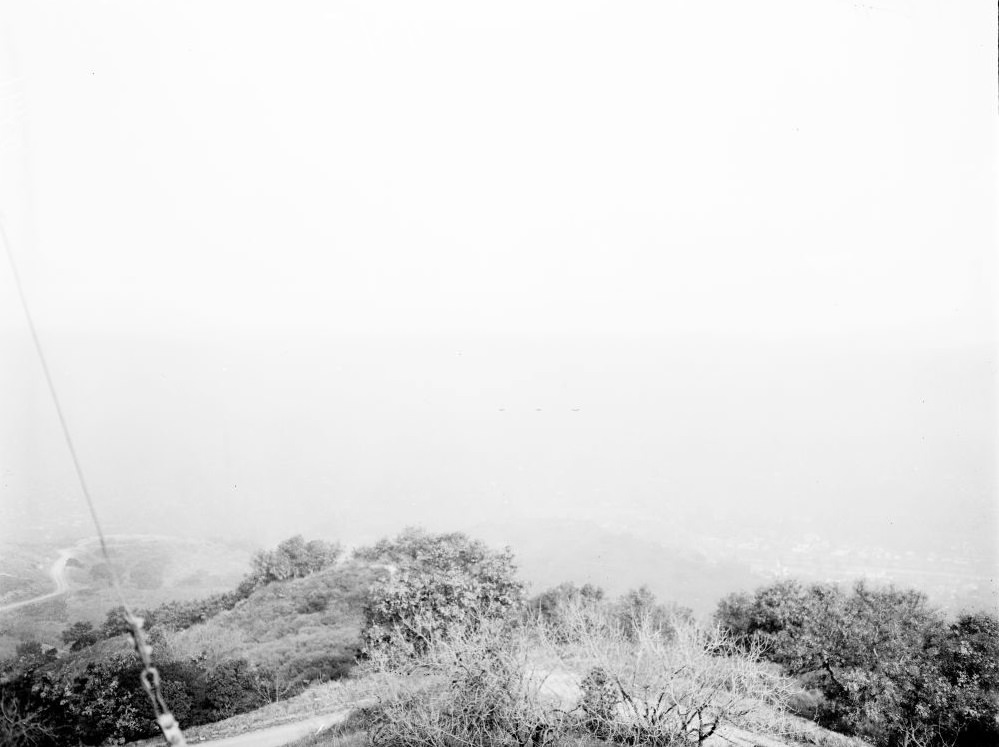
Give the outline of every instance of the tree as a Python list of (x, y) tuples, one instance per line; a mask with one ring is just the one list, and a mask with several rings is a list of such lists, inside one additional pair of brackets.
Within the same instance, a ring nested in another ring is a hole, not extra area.
[(77, 651), (95, 644), (100, 640), (100, 635), (91, 622), (78, 621), (61, 633), (61, 638), (64, 643), (70, 646), (70, 651)]
[(83, 672), (77, 676), (57, 673), (46, 673), (37, 679), (32, 688), (32, 692), (45, 716), (45, 720), (71, 732), (73, 738), (62, 743), (100, 744), (109, 738), (115, 740), (132, 740), (154, 734), (156, 728), (148, 700), (140, 685), (141, 662), (133, 655), (117, 654), (97, 662), (88, 664)]
[(515, 566), (509, 549), (497, 551), (461, 533), (431, 534), (418, 529), (407, 529), (394, 540), (384, 540), (374, 547), (359, 552), (360, 557), (401, 565), (395, 573), (374, 586), (364, 611), (365, 621), (364, 639), (368, 646), (381, 644), (399, 634), (419, 651), (435, 637), (446, 637), (457, 631), (477, 627), (483, 620), (500, 618), (522, 602), (523, 586), (515, 577)]
[(642, 626), (648, 624), (668, 637), (678, 621), (691, 621), (693, 616), (691, 610), (675, 603), (664, 604), (659, 602), (654, 594), (647, 586), (643, 585), (637, 589), (632, 589), (622, 596), (615, 606), (615, 611), (625, 631), (630, 635), (635, 635)]
[(531, 616), (550, 623), (557, 619), (560, 609), (566, 605), (580, 603), (584, 604), (597, 603), (603, 600), (605, 593), (603, 589), (597, 586), (587, 583), (580, 587), (572, 582), (564, 582), (542, 592), (531, 599), (527, 604), (527, 610)]
[(336, 562), (341, 553), (340, 545), (319, 540), (313, 540), (307, 543), (300, 534), (280, 542), (276, 549), (268, 551), (257, 551), (251, 561), (253, 570), (252, 577), (259, 584), (304, 577), (322, 570)]
[(999, 622), (989, 615), (966, 615), (950, 626), (921, 592), (890, 587), (875, 588), (858, 581), (848, 593), (833, 584), (803, 585), (794, 581), (783, 581), (758, 590), (753, 596), (735, 594), (722, 601), (716, 613), (716, 622), (737, 636), (744, 646), (764, 642), (768, 658), (798, 678), (806, 688), (821, 695), (814, 716), (825, 726), (865, 736), (882, 745), (983, 744), (996, 737), (997, 693), (999, 689)]
[(109, 610), (101, 629), (101, 637), (106, 639), (115, 637), (124, 634), (131, 633), (131, 628), (126, 619), (126, 612), (124, 606), (118, 605)]
[(39, 641), (30, 640), (17, 644), (15, 651), (15, 655), (10, 667), (11, 671), (19, 673), (29, 673), (56, 660), (57, 653), (55, 648), (45, 649)]
[(342, 553), (342, 549), (339, 544), (326, 542), (321, 540), (312, 540), (307, 543), (305, 549), (304, 566), (307, 574), (318, 572), (336, 563)]
[(952, 688), (953, 695), (950, 709), (959, 716), (961, 723), (961, 742), (967, 744), (999, 744), (999, 617), (982, 612), (961, 615), (948, 629), (940, 643), (940, 672)]
[(26, 709), (22, 700), (5, 688), (0, 690), (0, 743), (6, 747), (36, 747), (40, 745), (54, 743), (56, 736), (54, 730), (42, 721), (39, 714)]

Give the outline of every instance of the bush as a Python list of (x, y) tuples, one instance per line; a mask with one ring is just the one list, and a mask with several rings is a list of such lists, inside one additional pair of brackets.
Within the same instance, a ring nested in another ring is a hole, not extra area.
[(584, 604), (561, 610), (557, 637), (545, 622), (527, 623), (484, 619), (477, 625), (432, 637), (419, 655), (399, 653), (412, 643), (399, 630), (394, 644), (376, 648), (363, 667), (371, 682), (383, 682), (377, 705), (369, 714), (370, 740), (379, 747), (480, 745), (521, 747), (583, 741), (588, 738), (638, 745), (705, 742), (724, 722), (751, 723), (758, 730), (783, 708), (789, 684), (772, 666), (760, 664), (758, 652), (747, 654), (716, 630), (704, 630), (685, 622), (674, 626), (670, 635), (646, 617), (629, 631), (610, 605)]
[[(553, 744), (572, 728), (571, 718), (554, 699), (544, 697), (544, 676), (532, 668), (530, 639), (519, 629), (510, 628), (495, 620), (489, 620), (474, 628), (451, 632), (447, 638), (435, 637), (428, 642), (418, 663), (427, 687), (382, 696), (377, 706), (368, 711), (368, 726), (371, 742), (378, 747), (408, 747), (418, 745), (429, 747), (494, 747), (535, 745), (542, 747)], [(369, 673), (403, 675), (411, 671), (405, 659), (389, 656), (390, 649), (380, 649), (365, 665)]]
[(281, 542), (275, 550), (257, 552), (252, 558), (253, 576), (260, 583), (264, 583), (304, 577), (333, 565), (339, 557), (342, 551), (339, 545), (316, 540), (307, 543), (300, 534)]
[(330, 593), (315, 591), (309, 593), (296, 605), (296, 611), (300, 614), (311, 614), (325, 611), (329, 605), (330, 599)]
[(107, 612), (105, 620), (101, 628), (100, 633), (101, 638), (106, 639), (115, 637), (119, 635), (127, 634), (131, 633), (131, 628), (126, 619), (124, 606), (118, 605)]
[(742, 650), (718, 628), (702, 628), (687, 620), (673, 618), (665, 628), (653, 613), (623, 621), (616, 610), (593, 606), (580, 606), (563, 612), (563, 618), (571, 633), (563, 656), (586, 668), (580, 704), (583, 726), (597, 738), (642, 745), (663, 745), (677, 743), (703, 743), (725, 723), (752, 724), (757, 729), (776, 722), (773, 715), (784, 711), (791, 683), (761, 661), (759, 648)]
[(70, 628), (64, 630), (61, 634), (61, 640), (66, 644), (70, 646), (70, 651), (76, 651), (96, 644), (100, 639), (100, 635), (91, 622), (75, 622)]
[(397, 563), (401, 566), (391, 577), (375, 583), (364, 610), (364, 643), (370, 648), (401, 638), (418, 653), (432, 641), (476, 626), (482, 621), (500, 619), (522, 603), (523, 586), (515, 577), (515, 568), (510, 550), (495, 551), (463, 534), (430, 534), (410, 528), (393, 541), (386, 540), (369, 549), (358, 551), (358, 557)]
[(152, 621), (148, 627), (154, 624), (173, 631), (183, 630), (206, 621), (224, 611), (230, 610), (250, 595), (255, 587), (251, 585), (245, 588), (241, 585), (236, 591), (213, 595), (209, 597), (188, 602), (166, 602), (147, 614)]
[(99, 744), (109, 737), (117, 739), (131, 740), (153, 735), (155, 727), (149, 702), (138, 681), (142, 667), (136, 656), (118, 654), (96, 663), (88, 664), (83, 673), (65, 680), (56, 673), (45, 673), (32, 689), (42, 709), (47, 714), (46, 723), (60, 725), (62, 731), (69, 731), (75, 739), (85, 744)]
[(545, 622), (550, 624), (556, 622), (561, 609), (567, 605), (579, 603), (598, 603), (604, 599), (605, 593), (603, 589), (588, 583), (580, 587), (571, 582), (564, 582), (538, 594), (527, 602), (525, 609), (528, 618)]
[(798, 708), (824, 726), (869, 738), (877, 744), (974, 745), (999, 739), (999, 665), (994, 664), (999, 654), (999, 621), (987, 614), (966, 615), (950, 626), (920, 592), (893, 588), (875, 589), (858, 582), (849, 593), (829, 583), (806, 586), (793, 581), (784, 581), (758, 590), (754, 595), (732, 595), (721, 602), (715, 618), (745, 646), (766, 645), (766, 656), (796, 677), (814, 694)]
[(39, 745), (52, 743), (56, 737), (54, 730), (42, 722), (40, 715), (36, 712), (26, 711), (21, 700), (8, 687), (0, 688), (0, 745), (7, 747), (35, 747)]
[(646, 585), (625, 593), (614, 606), (614, 611), (627, 635), (637, 636), (641, 627), (652, 626), (668, 637), (673, 634), (674, 626), (679, 623), (690, 623), (694, 617), (691, 610), (675, 603), (660, 603)]

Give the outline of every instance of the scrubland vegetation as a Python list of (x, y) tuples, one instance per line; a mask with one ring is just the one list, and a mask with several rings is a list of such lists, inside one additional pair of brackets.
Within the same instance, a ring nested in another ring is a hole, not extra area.
[[(344, 557), (337, 546), (295, 537), (253, 557), (250, 571), (236, 589), (195, 601), (166, 603), (143, 612), (170, 706), (184, 726), (208, 723), (291, 698), (317, 683), (343, 681), (343, 698), (360, 706), (338, 730), (309, 739), (309, 745), (550, 747), (607, 744), (647, 745), (700, 744), (749, 735), (755, 740), (842, 744), (852, 738), (883, 747), (971, 746), (999, 743), (999, 620), (981, 612), (947, 620), (916, 591), (783, 583), (722, 599), (711, 622), (698, 623), (687, 608), (657, 599), (644, 587), (611, 600), (596, 586), (564, 583), (528, 599), (511, 556), (461, 534), (433, 534), (410, 530)], [(119, 610), (110, 610), (101, 626), (78, 620), (64, 629), (62, 652), (27, 640), (0, 667), (0, 743), (14, 745), (102, 744), (156, 734)]]
[[(100, 552), (99, 543), (87, 540), (66, 547), (66, 543), (37, 545), (4, 545), (0, 554), (1, 569), (22, 579), (34, 579), (31, 584), (3, 598), (0, 604), (9, 604), (50, 593), (53, 589), (52, 562), (57, 554), (70, 553), (61, 575), (68, 592), (43, 601), (0, 613), (0, 660), (14, 656), (18, 644), (30, 639), (63, 650), (62, 632), (75, 623), (89, 623), (98, 630), (104, 623), (109, 609), (118, 603), (110, 585), (110, 570)], [(127, 599), (134, 608), (153, 609), (167, 603), (192, 602), (231, 591), (246, 574), (250, 549), (233, 543), (211, 540), (128, 535), (112, 536), (108, 537), (109, 550)]]

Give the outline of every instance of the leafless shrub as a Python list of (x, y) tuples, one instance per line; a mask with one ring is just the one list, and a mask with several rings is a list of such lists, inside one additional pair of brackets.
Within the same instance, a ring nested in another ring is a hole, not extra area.
[(632, 620), (626, 629), (616, 615), (598, 605), (584, 605), (562, 612), (555, 633), (542, 622), (514, 626), (488, 620), (466, 630), (433, 640), (416, 653), (403, 634), (370, 650), (364, 669), (377, 705), (366, 712), (370, 739), (376, 747), (420, 745), (427, 747), (549, 747), (593, 740), (635, 745), (702, 744), (726, 724), (752, 724), (757, 731), (783, 709), (789, 684), (774, 668), (761, 662), (759, 651), (744, 652), (715, 628), (704, 629), (686, 621), (675, 621), (665, 630), (658, 620)]
[(762, 662), (759, 650), (742, 651), (717, 628), (704, 628), (686, 620), (673, 620), (668, 637), (659, 621), (648, 619), (634, 620), (628, 630), (598, 606), (589, 605), (563, 611), (559, 636), (564, 641), (567, 628), (571, 633), (562, 646), (564, 659), (578, 669), (585, 669), (580, 707), (583, 713), (583, 725), (597, 737), (630, 744), (661, 745), (680, 743), (703, 743), (726, 722), (736, 725), (750, 721), (762, 710), (769, 716), (782, 711), (789, 691), (788, 680)]
[(38, 714), (32, 713), (25, 710), (16, 698), (0, 691), (0, 744), (10, 747), (30, 747), (51, 742), (54, 738), (54, 732), (44, 724)]
[[(555, 698), (547, 697), (544, 692), (547, 675), (532, 665), (532, 636), (524, 628), (507, 628), (495, 621), (485, 621), (473, 629), (432, 641), (418, 660), (407, 656), (401, 640), (399, 650), (394, 651), (392, 646), (381, 646), (365, 666), (373, 677), (381, 676), (385, 687), (395, 674), (395, 692), (388, 687), (378, 696), (378, 705), (370, 710), (369, 731), (372, 742), (379, 747), (397, 747), (423, 745), (427, 747), (486, 746), (546, 747), (554, 744), (568, 731), (571, 718)], [(408, 686), (399, 687), (399, 682), (407, 682)]]

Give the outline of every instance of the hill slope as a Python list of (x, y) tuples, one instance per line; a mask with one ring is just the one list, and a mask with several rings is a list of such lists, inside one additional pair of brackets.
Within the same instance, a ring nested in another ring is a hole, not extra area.
[(529, 523), (515, 522), (477, 526), (469, 533), (493, 544), (509, 545), (514, 552), (521, 577), (531, 582), (533, 591), (537, 592), (566, 581), (594, 584), (603, 587), (608, 594), (615, 596), (644, 584), (662, 600), (674, 601), (690, 608), (699, 616), (711, 613), (720, 598), (736, 589), (751, 588), (768, 580), (752, 574), (747, 567), (735, 563), (714, 561), (695, 551), (682, 550), (605, 529), (585, 521), (545, 519)]

